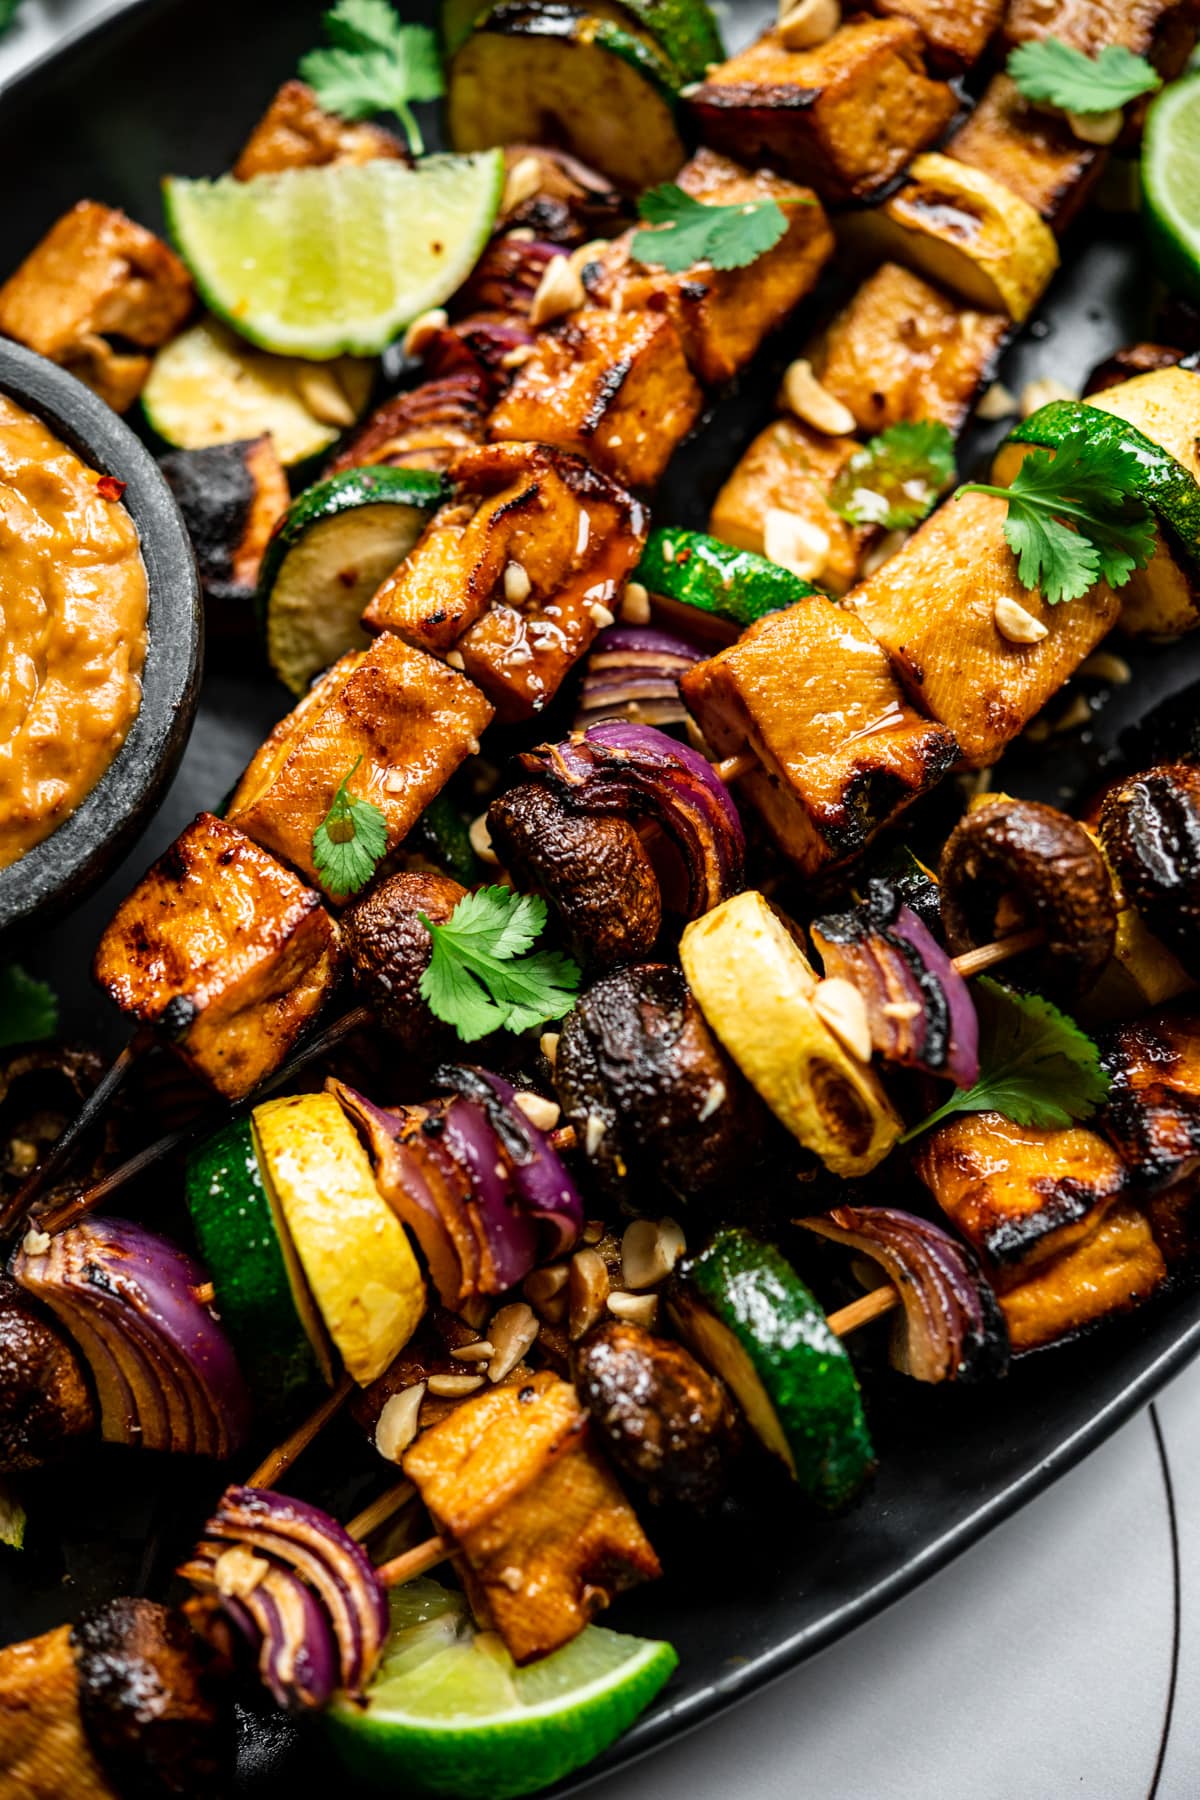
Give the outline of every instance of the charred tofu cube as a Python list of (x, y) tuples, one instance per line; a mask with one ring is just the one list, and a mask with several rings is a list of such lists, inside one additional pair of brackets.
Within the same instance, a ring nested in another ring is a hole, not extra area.
[(813, 288), (835, 244), (826, 214), (812, 192), (765, 170), (752, 172), (710, 150), (701, 149), (681, 171), (677, 183), (689, 195), (709, 205), (735, 205), (774, 200), (787, 218), (787, 230), (776, 246), (745, 268), (718, 272), (705, 262), (674, 274), (638, 263), (631, 254), (632, 232), (611, 243), (585, 271), (585, 286), (595, 303), (623, 310), (662, 309), (674, 319), (691, 370), (703, 384), (715, 385), (727, 380), (752, 358), (765, 338), (778, 327)]
[(1036, 211), (1061, 236), (1087, 200), (1106, 163), (1107, 151), (1076, 138), (1063, 118), (1030, 106), (1007, 74), (995, 75), (971, 115), (945, 146), (947, 157), (978, 169), (1004, 185)]
[(813, 346), (809, 356), (819, 382), (852, 412), (861, 431), (874, 434), (902, 421), (933, 419), (958, 432), (982, 388), (987, 384), (1008, 336), (1008, 321), (1000, 315), (972, 310), (898, 264), (887, 262), (866, 280)]
[(414, 1483), (440, 1534), (454, 1544), (468, 1596), (480, 1625), (498, 1631), (517, 1665), (528, 1663), (571, 1641), (621, 1589), (660, 1574), (657, 1558), (608, 1467), (589, 1445), (586, 1413), (570, 1383), (543, 1369), (520, 1385), (498, 1386), (465, 1401), (419, 1438), (404, 1458), (404, 1472)]
[(917, 26), (924, 38), (928, 62), (936, 72), (950, 76), (966, 72), (979, 62), (1004, 17), (1007, 0), (868, 0), (869, 10), (882, 17), (906, 19)]
[[(846, 602), (888, 654), (911, 696), (955, 736), (968, 767), (988, 766), (1050, 700), (1117, 621), (1120, 598), (1102, 581), (1083, 598), (1052, 608), (1020, 582), (1016, 561), (1003, 536), (1006, 502), (990, 495), (966, 494), (941, 506), (891, 559), (849, 594)], [(1046, 636), (1033, 643), (1015, 643), (1000, 630), (995, 611), (1004, 600), (1018, 605), (1046, 626)]]
[(1107, 46), (1117, 45), (1140, 55), (1150, 56), (1165, 75), (1177, 74), (1194, 44), (1198, 14), (1193, 0), (1010, 0), (1004, 20), (1004, 36), (1009, 45), (1052, 36), (1091, 56), (1099, 55)]
[(60, 218), (0, 290), (0, 331), (72, 371), (118, 412), (128, 409), (140, 392), (150, 370), (150, 358), (113, 347), (110, 336), (144, 349), (155, 349), (180, 329), (194, 306), (195, 292), (185, 265), (159, 238), (118, 210), (85, 199)]
[(831, 438), (790, 417), (774, 420), (751, 443), (716, 496), (709, 522), (709, 532), (720, 540), (765, 555), (769, 528), (776, 529), (781, 521), (790, 529), (793, 519), (803, 522), (802, 536), (813, 545), (814, 580), (839, 595), (855, 582), (865, 549), (878, 535), (876, 528), (854, 526), (843, 520), (830, 504), (830, 494), (837, 477), (860, 445), (855, 438)]
[(1020, 1263), (1025, 1269), (1061, 1251), (1086, 1236), (1098, 1218), (1127, 1188), (1127, 1175), (1120, 1157), (1099, 1133), (1080, 1127), (1045, 1129), (1014, 1125), (997, 1112), (956, 1116), (929, 1133), (917, 1146), (913, 1167), (956, 1228), (989, 1263), (998, 1267)]
[(715, 70), (686, 100), (702, 142), (750, 167), (767, 164), (793, 180), (812, 186), (826, 201), (841, 202), (867, 198), (896, 176), (915, 154), (939, 137), (958, 109), (953, 89), (931, 78), (924, 67), (922, 33), (907, 19), (862, 19), (845, 24), (823, 43), (809, 50), (787, 51), (775, 29)]
[(313, 835), (327, 814), (339, 785), (359, 760), (352, 791), (380, 807), (387, 827), (386, 855), (396, 849), (426, 807), (461, 763), (478, 749), (478, 740), (493, 714), (490, 704), (468, 680), (441, 662), (387, 634), (365, 651), (344, 656), (275, 728), (247, 767), (227, 813), (243, 832), (320, 884), (313, 856)]
[(1118, 1202), (1100, 1217), (1090, 1232), (1072, 1247), (1029, 1270), (997, 1271), (994, 1282), (1014, 1353), (1031, 1350), (1072, 1335), (1105, 1318), (1125, 1311), (1149, 1298), (1167, 1276), (1166, 1264), (1147, 1218), (1129, 1202)]
[(158, 1027), (195, 1071), (228, 1100), (240, 1100), (283, 1063), (299, 1036), (318, 1014), (335, 985), (342, 961), (337, 926), (315, 893), (231, 823), (203, 813), (180, 836), (124, 900), (101, 938), (94, 964), (94, 978), (115, 1003), (138, 1020)]
[(1113, 1081), (1100, 1124), (1120, 1152), (1136, 1187), (1143, 1192), (1162, 1190), (1189, 1179), (1200, 1167), (1200, 1018), (1194, 1013), (1164, 1013), (1117, 1027), (1103, 1042), (1104, 1063)]
[(384, 465), (444, 472), (459, 453), (483, 441), (491, 390), (483, 371), (462, 369), (434, 378), (389, 399), (354, 432), (328, 464), (324, 473), (331, 475), (352, 467)]
[(285, 170), (316, 167), (336, 163), (360, 164), (379, 159), (410, 161), (406, 147), (391, 133), (371, 123), (352, 123), (324, 110), (311, 87), (296, 78), (283, 83), (240, 153), (232, 173), (241, 181)]
[(760, 766), (740, 779), (737, 793), (757, 808), (781, 847), (808, 876), (860, 854), (880, 827), (940, 779), (958, 758), (952, 734), (922, 718), (907, 704), (886, 657), (865, 628), (833, 602), (816, 595), (758, 621), (731, 647), (684, 673), (680, 684), (684, 699), (710, 744), (722, 757), (750, 750)]
[(175, 451), (160, 459), (160, 467), (179, 504), (195, 552), (207, 608), (208, 623), (232, 633), (248, 633), (254, 629), (253, 606), (261, 562), (271, 532), (290, 504), (290, 487), (270, 434), (258, 438), (188, 451)]
[(636, 488), (649, 488), (659, 481), (675, 448), (697, 423), (704, 402), (701, 389), (688, 369), (679, 333), (670, 317), (656, 312), (615, 312), (587, 306), (539, 335), (531, 358), (519, 369), (510, 389), (492, 413), (488, 435), (492, 441), (514, 440), (556, 445), (586, 457), (605, 473)]

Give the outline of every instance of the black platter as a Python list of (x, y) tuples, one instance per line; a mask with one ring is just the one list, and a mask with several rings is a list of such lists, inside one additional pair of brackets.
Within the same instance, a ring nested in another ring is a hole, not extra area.
[[(874, 1488), (846, 1517), (828, 1522), (801, 1516), (787, 1495), (766, 1496), (752, 1513), (735, 1507), (699, 1534), (656, 1531), (668, 1567), (665, 1581), (621, 1604), (612, 1623), (672, 1639), (682, 1666), (658, 1704), (604, 1759), (559, 1792), (671, 1739), (862, 1623), (953, 1557), (1095, 1447), (1200, 1350), (1200, 1294), (1179, 1291), (1084, 1341), (1028, 1360), (1004, 1382), (984, 1391), (946, 1395), (886, 1381), (874, 1388), (872, 1421), (882, 1462)], [(0, 165), (11, 172), (0, 217), (0, 270), (10, 270), (58, 214), (84, 195), (120, 205), (152, 226), (161, 224), (158, 184), (161, 173), (210, 174), (224, 170), (272, 92), (317, 38), (317, 0), (143, 0), (70, 42), (0, 95)], [(49, 1477), (30, 1485), (31, 1549), (0, 1560), (0, 1638), (14, 1640), (70, 1618), (91, 1601), (116, 1592), (163, 1590), (175, 1541), (193, 1534), (217, 1485), (211, 1473), (113, 1451), (89, 1460), (86, 1481)], [(61, 991), (66, 1029), (117, 1046), (125, 1031), (89, 989), (88, 962), (99, 931), (128, 885), (198, 809), (217, 804), (287, 700), (260, 665), (212, 647), (191, 747), (157, 817), (116, 875), (63, 925), (29, 932), (13, 949)], [(1146, 334), (1156, 298), (1135, 222), (1095, 212), (1065, 247), (1066, 267), (1002, 371), (1010, 387), (1046, 373), (1073, 383), (1115, 346)], [(1092, 785), (1125, 729), (1158, 699), (1200, 677), (1200, 641), (1131, 653), (1135, 680), (1107, 695), (1084, 683), (1096, 707), (1092, 726), (1009, 758), (996, 783), (1062, 805)], [(805, 321), (720, 402), (696, 441), (680, 452), (655, 509), (658, 518), (702, 527), (716, 486), (750, 436), (768, 418), (779, 372)], [(290, 1727), (246, 1720), (244, 1792), (274, 1791), (295, 1752)], [(763, 8), (733, 3), (729, 42), (740, 45), (764, 22)], [(970, 470), (987, 445), (968, 440), (960, 464)]]

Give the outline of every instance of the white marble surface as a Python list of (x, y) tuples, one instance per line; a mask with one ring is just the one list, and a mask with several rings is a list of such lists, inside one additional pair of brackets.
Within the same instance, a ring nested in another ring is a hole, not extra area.
[[(913, 1595), (809, 1665), (686, 1740), (591, 1789), (597, 1800), (788, 1800), (807, 1794), (830, 1800), (1092, 1800), (1198, 1800), (1200, 1782), (1200, 1377), (1200, 1366), (1182, 1375), (1158, 1402), (1157, 1412), (1175, 1497), (1179, 1551), (1177, 1580), (1165, 1474), (1150, 1413), (1135, 1420), (1070, 1476)], [(78, 24), (121, 8), (118, 0), (25, 0), (16, 25), (0, 44), (0, 84)], [(1164, 1748), (1179, 1605), (1180, 1623), (1175, 1703)]]

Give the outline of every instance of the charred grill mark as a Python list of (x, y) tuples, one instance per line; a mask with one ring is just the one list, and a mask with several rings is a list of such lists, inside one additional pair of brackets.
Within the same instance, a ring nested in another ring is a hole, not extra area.
[(616, 401), (633, 368), (633, 358), (625, 357), (613, 362), (602, 376), (595, 395), (581, 421), (580, 434), (586, 437), (593, 435), (605, 421), (605, 417)]

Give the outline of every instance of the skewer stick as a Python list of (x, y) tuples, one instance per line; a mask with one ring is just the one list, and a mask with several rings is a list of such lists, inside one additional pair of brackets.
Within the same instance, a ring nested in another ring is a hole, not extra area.
[(744, 751), (712, 764), (713, 771), (724, 784), (729, 785), (735, 782), (755, 768), (757, 759), (752, 752)]
[(337, 1385), (301, 1424), (260, 1463), (247, 1479), (245, 1485), (257, 1488), (272, 1488), (280, 1477), (296, 1460), (347, 1401), (356, 1384), (349, 1374), (343, 1374)]
[(828, 1316), (826, 1322), (836, 1336), (842, 1337), (892, 1311), (901, 1302), (898, 1290), (890, 1284), (886, 1283), (866, 1293), (858, 1299)]
[(349, 1535), (357, 1540), (365, 1540), (417, 1496), (412, 1482), (401, 1480), (388, 1489), (350, 1520), (345, 1527)]
[(436, 1535), (376, 1568), (376, 1574), (385, 1588), (401, 1585), (418, 1577), (448, 1558), (451, 1553), (450, 1546), (442, 1537)]
[(958, 974), (966, 978), (977, 975), (1043, 942), (1045, 934), (1041, 927), (1033, 927), (1024, 931), (1010, 934), (952, 959)]

